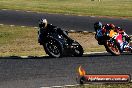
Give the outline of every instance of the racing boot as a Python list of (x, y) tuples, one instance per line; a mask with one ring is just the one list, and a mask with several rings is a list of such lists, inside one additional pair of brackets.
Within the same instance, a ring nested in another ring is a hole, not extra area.
[(130, 46), (131, 52), (132, 54), (132, 42), (130, 42)]
[(129, 47), (131, 52), (132, 54), (132, 46)]
[(132, 46), (126, 45), (124, 47), (124, 51), (127, 51), (132, 53)]

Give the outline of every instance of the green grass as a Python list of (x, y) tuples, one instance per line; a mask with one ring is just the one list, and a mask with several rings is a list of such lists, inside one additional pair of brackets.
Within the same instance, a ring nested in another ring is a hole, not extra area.
[(132, 0), (101, 0), (101, 2), (98, 2), (98, 0), (90, 1), (92, 0), (0, 0), (0, 9), (11, 9), (16, 10), (14, 9), (21, 10), (29, 10), (37, 12), (55, 13), (78, 15), (86, 15), (105, 16), (109, 16), (126, 17), (132, 17)]
[(0, 26), (0, 56), (26, 56), (24, 55), (28, 56), (26, 55), (30, 56), (34, 56), (39, 55), (37, 56), (44, 55), (45, 55), (45, 53), (43, 49), (37, 42), (37, 29), (35, 29), (31, 27), (24, 27), (24, 28), (17, 26), (13, 27), (9, 26)]

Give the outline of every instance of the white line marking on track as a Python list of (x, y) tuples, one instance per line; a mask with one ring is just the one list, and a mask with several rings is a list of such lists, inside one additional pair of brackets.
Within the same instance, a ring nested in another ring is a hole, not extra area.
[(75, 30), (68, 30), (71, 32), (75, 32)]
[[(101, 52), (87, 52), (83, 53), (84, 55), (89, 54), (96, 54), (99, 53), (97, 54), (102, 53), (107, 53), (107, 51), (103, 51)], [(42, 57), (49, 56), (47, 54), (46, 55), (36, 56), (33, 57)], [(31, 56), (29, 56), (19, 56), (22, 58), (27, 58)]]
[(14, 10), (17, 11), (21, 11), (19, 10)]
[(20, 26), (23, 27), (27, 27), (25, 26)]
[(64, 87), (75, 87), (77, 85), (64, 85)]
[(38, 29), (40, 27), (35, 27), (33, 28)]
[(92, 54), (103, 53), (107, 53), (107, 51), (104, 51), (100, 52), (86, 52), (82, 54)]
[(9, 26), (14, 27), (16, 25), (11, 25)]
[(81, 32), (88, 33), (88, 31), (87, 31), (83, 31)]
[(25, 11), (29, 13), (29, 12), (33, 12), (31, 11)]
[(19, 56), (22, 58), (28, 58), (28, 56)]
[(84, 16), (82, 15), (77, 15), (80, 16)]
[(0, 24), (0, 26), (3, 26), (5, 24)]
[(53, 86), (50, 88), (63, 88), (63, 86)]
[[(42, 88), (64, 88), (68, 87), (66, 88), (71, 87), (76, 87), (80, 86), (80, 84), (77, 84), (73, 85), (67, 85), (61, 86), (57, 86), (45, 87), (39, 87)], [(89, 86), (91, 84), (84, 84), (85, 86)], [(96, 83), (99, 84), (106, 85), (104, 83)], [(132, 80), (130, 80), (130, 83), (132, 83)], [(93, 86), (95, 84), (94, 82)]]
[(8, 10), (6, 9), (1, 9), (4, 10)]
[(95, 18), (95, 16), (91, 16), (89, 17)]

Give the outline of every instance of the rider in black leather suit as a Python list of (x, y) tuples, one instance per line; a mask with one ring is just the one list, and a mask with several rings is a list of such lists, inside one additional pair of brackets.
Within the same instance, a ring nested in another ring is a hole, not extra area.
[(60, 28), (56, 27), (58, 26), (53, 26), (52, 24), (48, 24), (47, 20), (45, 19), (41, 19), (39, 22), (39, 28), (40, 28), (38, 41), (41, 45), (43, 37), (43, 36), (45, 32), (56, 31), (58, 31), (56, 32), (66, 38), (69, 42), (69, 43), (73, 41), (68, 35), (68, 33)]

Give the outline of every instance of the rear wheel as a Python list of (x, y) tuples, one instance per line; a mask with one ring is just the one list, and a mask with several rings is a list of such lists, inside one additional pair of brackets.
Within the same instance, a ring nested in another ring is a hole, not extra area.
[(115, 42), (108, 41), (107, 40), (105, 45), (104, 45), (107, 51), (108, 53), (109, 51), (112, 55), (116, 55), (116, 56), (120, 55), (120, 51), (119, 47), (117, 43), (115, 45)]
[(50, 39), (46, 41), (43, 46), (45, 50), (45, 51), (49, 56), (57, 58), (62, 56), (62, 50), (61, 46), (59, 42), (53, 39)]

